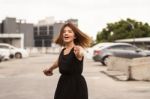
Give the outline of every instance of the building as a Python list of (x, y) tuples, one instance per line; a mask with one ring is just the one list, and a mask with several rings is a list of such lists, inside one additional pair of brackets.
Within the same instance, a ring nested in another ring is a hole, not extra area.
[(51, 47), (53, 43), (53, 40), (59, 35), (61, 27), (66, 23), (69, 22), (71, 22), (77, 26), (78, 26), (78, 20), (76, 19), (70, 19), (64, 22), (63, 21), (57, 22), (54, 20), (54, 17), (49, 17), (47, 18), (43, 19), (45, 20), (41, 20), (37, 23), (39, 24), (34, 25), (34, 41), (35, 47)]
[(54, 30), (53, 26), (54, 22), (54, 17), (48, 17), (42, 20), (39, 20), (38, 24), (34, 25), (34, 41), (35, 47), (50, 47), (52, 42)]
[(66, 21), (55, 22), (54, 17), (48, 17), (42, 20), (39, 20), (38, 24), (34, 25), (31, 23), (26, 23), (26, 21), (21, 19), (18, 19), (10, 17), (6, 17), (3, 21), (2, 19), (2, 23), (0, 23), (0, 43), (8, 43), (17, 47), (22, 47), (24, 48), (36, 46), (34, 47), (51, 47), (53, 41), (58, 35), (62, 26), (66, 23), (68, 22), (72, 22), (74, 25), (78, 26), (78, 20), (76, 19), (69, 19)]
[(50, 47), (52, 42), (53, 36), (53, 25), (42, 25), (38, 26), (34, 26), (34, 39), (35, 47)]
[(56, 38), (59, 34), (61, 27), (66, 23), (70, 22), (74, 24), (74, 25), (78, 27), (78, 20), (76, 19), (68, 19), (67, 21), (63, 22), (64, 21), (56, 22), (54, 24), (54, 31), (53, 38)]
[(117, 40), (114, 42), (128, 43), (135, 45), (141, 48), (148, 49), (150, 49), (150, 37), (145, 37), (143, 38), (137, 38), (123, 39)]
[(3, 20), (0, 26), (0, 35), (1, 33), (0, 40), (1, 38), (0, 42), (3, 43), (8, 43), (16, 46), (17, 47), (32, 47), (34, 46), (33, 37), (33, 24), (28, 23), (27, 24), (25, 20), (19, 20), (15, 18), (5, 17), (7, 18)]
[(52, 15), (51, 17), (46, 17), (45, 19), (41, 20), (38, 21), (38, 25), (50, 25), (51, 23), (51, 25), (55, 23), (55, 19)]
[(71, 22), (73, 24), (78, 27), (78, 19), (69, 19), (65, 22), (68, 23), (66, 22)]
[(19, 48), (24, 48), (24, 34), (22, 33), (18, 34), (14, 33), (8, 34), (4, 33), (6, 34), (2, 33), (4, 34), (0, 34), (0, 43), (6, 43), (10, 44)]
[(60, 32), (61, 27), (64, 25), (64, 22), (61, 21), (59, 22), (54, 23), (54, 32), (53, 37), (54, 39), (57, 38)]

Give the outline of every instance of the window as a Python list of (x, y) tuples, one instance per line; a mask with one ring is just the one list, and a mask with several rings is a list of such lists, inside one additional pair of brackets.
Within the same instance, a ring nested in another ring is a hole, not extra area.
[(49, 31), (49, 34), (52, 35), (53, 35), (53, 31)]
[(47, 26), (42, 26), (39, 28), (41, 32), (42, 29), (43, 30), (47, 30)]
[(53, 31), (53, 26), (50, 26), (49, 29), (51, 31)]
[(8, 46), (0, 45), (0, 48), (3, 49), (9, 49), (9, 47)]
[(47, 31), (43, 30), (44, 31), (40, 31), (40, 35), (42, 36), (46, 36), (47, 35)]
[(35, 40), (35, 46), (38, 47), (42, 47), (42, 40)]
[(45, 40), (44, 43), (45, 43), (45, 47), (50, 47), (51, 45), (51, 41), (49, 40)]
[(136, 48), (136, 47), (128, 45), (114, 45), (116, 46), (112, 46), (107, 49), (116, 49), (129, 50), (135, 50)]

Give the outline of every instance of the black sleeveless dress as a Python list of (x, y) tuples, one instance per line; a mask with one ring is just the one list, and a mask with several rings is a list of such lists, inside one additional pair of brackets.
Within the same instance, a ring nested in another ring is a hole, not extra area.
[(61, 51), (58, 62), (59, 67), (59, 71), (61, 74), (60, 79), (59, 79), (55, 94), (54, 99), (88, 99), (88, 93), (87, 86), (86, 82), (84, 78), (81, 74), (83, 70), (83, 60), (81, 60), (81, 61), (77, 59), (75, 55), (73, 50), (75, 49), (72, 48), (69, 54), (65, 55), (64, 54), (64, 50), (65, 48)]

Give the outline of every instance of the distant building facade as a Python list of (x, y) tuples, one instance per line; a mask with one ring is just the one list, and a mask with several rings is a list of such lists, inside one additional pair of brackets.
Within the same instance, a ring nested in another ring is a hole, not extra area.
[(39, 26), (34, 26), (34, 39), (35, 47), (50, 47), (52, 42), (53, 36), (53, 26), (51, 25), (41, 25)]
[[(33, 42), (34, 40), (33, 40), (34, 38), (33, 38), (33, 24), (27, 23), (25, 21), (22, 20), (17, 20), (16, 18), (10, 18), (10, 17), (8, 17), (2, 21), (1, 25), (0, 25), (0, 34), (1, 34), (1, 36), (0, 37), (1, 40), (0, 41), (1, 43), (9, 43), (10, 44), (16, 45), (16, 47), (20, 47), (20, 45), (17, 46), (17, 44), (19, 44), (19, 42), (23, 42), (23, 45), (21, 45), (21, 46), (23, 46), (23, 47), (33, 47), (34, 46), (34, 42)], [(23, 41), (20, 41), (20, 39), (22, 39)], [(18, 36), (20, 34), (21, 36)], [(3, 34), (3, 37), (2, 37)], [(23, 34), (23, 37), (22, 37)], [(21, 37), (21, 38), (18, 38)], [(17, 35), (17, 36), (16, 35)], [(14, 43), (15, 42), (15, 43)]]
[(56, 22), (55, 24), (54, 22), (53, 28), (54, 26), (54, 30), (53, 39), (57, 38), (60, 32), (61, 27), (64, 25), (64, 22)]
[(39, 21), (38, 24), (34, 25), (31, 23), (26, 23), (26, 21), (21, 19), (18, 19), (10, 17), (6, 17), (0, 24), (0, 43), (8, 43), (17, 47), (21, 47), (25, 48), (30, 47), (51, 47), (53, 43), (53, 40), (59, 35), (61, 27), (65, 24), (65, 23), (70, 22), (77, 26), (78, 26), (78, 20), (76, 19), (69, 19), (65, 21), (61, 21), (57, 22), (54, 20), (54, 17), (48, 17), (44, 19)]
[(73, 24), (78, 27), (78, 19), (69, 19), (65, 22), (68, 23), (66, 22), (71, 22)]
[(78, 20), (74, 19), (70, 19), (64, 22), (63, 21), (57, 22), (56, 23), (53, 17), (48, 17), (50, 18), (46, 18), (45, 20), (40, 20), (34, 27), (34, 43), (35, 47), (51, 47), (54, 39), (59, 35), (61, 27), (66, 23), (69, 22), (71, 22), (77, 26), (78, 26)]

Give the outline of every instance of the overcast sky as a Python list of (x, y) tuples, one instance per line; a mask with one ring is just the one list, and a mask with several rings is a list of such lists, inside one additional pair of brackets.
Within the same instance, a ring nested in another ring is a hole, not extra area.
[(0, 21), (6, 17), (15, 17), (18, 19), (26, 19), (27, 22), (37, 23), (39, 19), (40, 20), (46, 18), (44, 17), (54, 16), (56, 21), (62, 20), (66, 20), (70, 18), (75, 18), (79, 20), (79, 28), (84, 32), (85, 32), (91, 36), (96, 37), (97, 32), (102, 30), (102, 28), (106, 27), (106, 24), (110, 22), (115, 22), (121, 20), (119, 19), (124, 19), (129, 18), (144, 22), (148, 22), (150, 25), (150, 0), (0, 0)]

